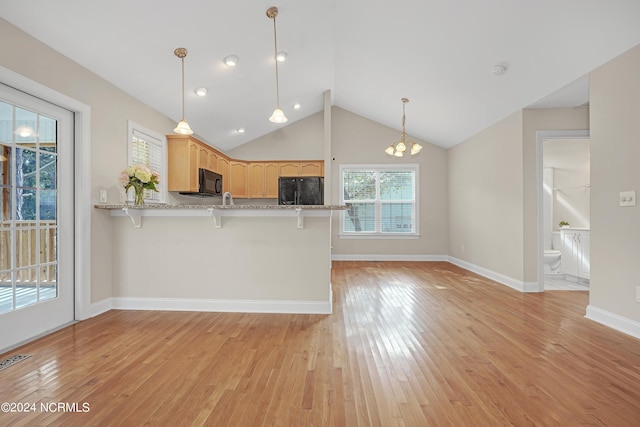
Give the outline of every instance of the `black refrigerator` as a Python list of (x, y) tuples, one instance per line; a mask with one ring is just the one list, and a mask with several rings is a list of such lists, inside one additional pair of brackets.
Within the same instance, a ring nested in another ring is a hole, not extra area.
[(281, 205), (324, 205), (323, 196), (324, 183), (323, 177), (279, 177), (278, 203)]

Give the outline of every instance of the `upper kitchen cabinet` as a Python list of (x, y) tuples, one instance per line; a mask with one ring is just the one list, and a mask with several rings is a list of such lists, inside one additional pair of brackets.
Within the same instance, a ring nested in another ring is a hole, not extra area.
[[(229, 163), (229, 175), (230, 181), (229, 186), (229, 190), (234, 197), (239, 198), (248, 198), (248, 162), (231, 160)], [(226, 177), (223, 175), (223, 186)]]
[(234, 197), (241, 198), (278, 198), (278, 177), (297, 177), (324, 176), (324, 161), (247, 161), (232, 159), (225, 154), (189, 135), (167, 135), (168, 145), (168, 170), (167, 185), (169, 191), (182, 192), (198, 192), (198, 169), (203, 168), (220, 174), (223, 178), (223, 192), (231, 192)]
[(187, 136), (179, 135), (167, 135), (168, 143), (168, 170), (167, 185), (168, 191), (193, 192), (198, 191), (198, 170), (200, 163), (200, 145), (197, 141)]
[(230, 191), (230, 182), (229, 178), (230, 174), (230, 160), (225, 157), (219, 156), (217, 160), (217, 170), (216, 172), (223, 176), (223, 193)]
[(213, 149), (208, 152), (208, 156), (207, 169), (217, 173), (220, 173), (218, 167), (218, 160), (219, 156), (217, 154)]
[(279, 163), (279, 176), (289, 177), (304, 176), (324, 176), (324, 161), (287, 161)]
[(209, 152), (210, 150), (204, 146), (201, 145), (199, 148), (199, 158), (198, 162), (199, 168), (208, 169), (209, 163)]
[(324, 176), (324, 169), (323, 171), (324, 161), (303, 161), (299, 163), (299, 176)]
[[(228, 159), (227, 161), (227, 167), (221, 169), (220, 160), (224, 159), (223, 154), (217, 151), (213, 148), (191, 136), (185, 135), (167, 135), (168, 145), (168, 162), (167, 181), (168, 191), (187, 192), (198, 192), (198, 170), (201, 168), (210, 170), (219, 173), (228, 180)], [(223, 187), (225, 184), (225, 179), (223, 179)]]
[(249, 198), (278, 198), (278, 182), (279, 164), (276, 162), (250, 162), (248, 174), (249, 180)]

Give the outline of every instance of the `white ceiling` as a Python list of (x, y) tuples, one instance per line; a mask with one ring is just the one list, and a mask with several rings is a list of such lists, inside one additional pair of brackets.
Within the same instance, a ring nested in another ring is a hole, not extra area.
[[(588, 72), (640, 43), (640, 0), (395, 0), (283, 0), (273, 1), (121, 0), (97, 1), (75, 0), (0, 0), (0, 16), (28, 33), (176, 121), (181, 117), (180, 88), (180, 60), (172, 53), (176, 47), (186, 47), (189, 53), (185, 61), (186, 119), (199, 137), (225, 151), (279, 128), (267, 120), (275, 106), (275, 68), (273, 58), (273, 22), (265, 16), (268, 6), (278, 6), (278, 49), (288, 51), (288, 60), (280, 65), (280, 103), (291, 123), (322, 110), (323, 91), (331, 90), (334, 105), (400, 130), (403, 97), (407, 97), (407, 131), (411, 136), (448, 148), (524, 107), (574, 107), (588, 102)], [(227, 68), (221, 60), (231, 53), (241, 57), (237, 68)], [(509, 71), (501, 77), (491, 73), (495, 64), (507, 65)], [(208, 87), (208, 96), (200, 98), (193, 93), (196, 87)], [(302, 109), (293, 110), (294, 102), (301, 102)], [(235, 130), (245, 126), (246, 134), (237, 134)]]

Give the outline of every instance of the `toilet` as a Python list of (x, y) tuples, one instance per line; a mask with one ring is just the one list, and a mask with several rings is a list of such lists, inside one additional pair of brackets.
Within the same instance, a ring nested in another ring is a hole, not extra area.
[(553, 276), (561, 274), (561, 257), (560, 244), (561, 240), (560, 236), (560, 232), (556, 231), (552, 232), (551, 247), (544, 249), (544, 274), (547, 275)]

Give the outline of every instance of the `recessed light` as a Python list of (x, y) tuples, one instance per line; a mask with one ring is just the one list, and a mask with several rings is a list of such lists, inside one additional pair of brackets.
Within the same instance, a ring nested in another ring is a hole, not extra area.
[(201, 87), (195, 90), (196, 95), (200, 96), (202, 97), (206, 95), (208, 91), (207, 88)]
[(237, 133), (245, 133), (245, 130), (247, 130), (243, 127), (238, 128), (236, 129)]
[(238, 56), (234, 55), (229, 55), (225, 57), (223, 61), (227, 66), (231, 67), (235, 67), (237, 64), (239, 60)]
[(285, 51), (278, 51), (276, 55), (276, 60), (279, 62), (283, 62), (286, 60), (287, 56), (287, 52)]
[(21, 126), (16, 129), (15, 133), (20, 136), (20, 137), (25, 138), (32, 136), (34, 134), (34, 130), (31, 128), (27, 126)]
[(499, 64), (497, 64), (493, 66), (492, 73), (497, 76), (499, 76), (503, 75), (507, 72), (507, 68), (505, 65)]
[(294, 110), (295, 108), (296, 110), (301, 108), (301, 104), (298, 102), (294, 104), (293, 106)]

